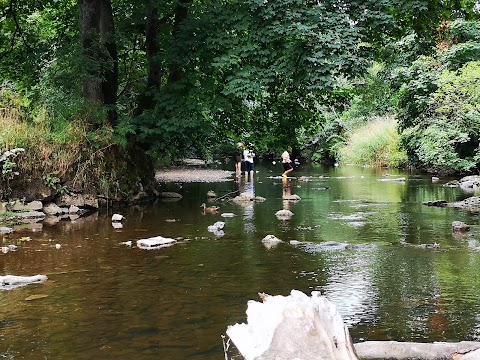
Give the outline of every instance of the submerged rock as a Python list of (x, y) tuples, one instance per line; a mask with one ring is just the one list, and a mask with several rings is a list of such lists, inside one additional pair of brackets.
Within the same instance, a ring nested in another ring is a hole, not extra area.
[(297, 201), (301, 200), (301, 197), (300, 196), (296, 194), (291, 194), (293, 195), (286, 195), (282, 196), (282, 199), (285, 200), (293, 201)]
[(423, 202), (423, 204), (429, 206), (442, 207), (446, 207), (448, 204), (449, 203), (445, 200), (434, 200), (436, 201), (431, 201)]
[(123, 229), (123, 224), (120, 222), (113, 222), (111, 223), (113, 228), (116, 229)]
[(474, 196), (473, 196), (461, 201), (449, 203), (446, 206), (455, 208), (462, 209), (474, 212), (480, 212), (480, 197)]
[(209, 190), (207, 193), (207, 197), (212, 198), (216, 198), (217, 196), (217, 195), (213, 190)]
[(399, 178), (393, 178), (381, 179), (377, 179), (377, 181), (384, 182), (402, 182), (402, 183), (406, 181), (406, 178), (405, 177), (401, 177)]
[(163, 192), (159, 195), (163, 198), (172, 199), (181, 199), (183, 196), (181, 194), (174, 192)]
[(265, 236), (262, 240), (262, 243), (271, 245), (275, 245), (284, 242), (275, 236), (270, 234), (270, 235)]
[(468, 198), (461, 201), (453, 202), (448, 202), (444, 200), (439, 200), (423, 202), (423, 204), (429, 206), (446, 207), (450, 207), (454, 208), (461, 209), (473, 212), (480, 212), (480, 197), (476, 196), (472, 196)]
[(469, 225), (468, 225), (463, 222), (459, 221), (455, 221), (453, 222), (452, 223), (452, 229), (453, 231), (462, 232), (469, 231), (470, 229)]
[(275, 213), (275, 216), (279, 219), (283, 220), (287, 220), (291, 218), (294, 214), (294, 213), (289, 210), (283, 209), (284, 210), (280, 210)]
[(266, 200), (265, 198), (260, 196), (256, 196), (253, 194), (246, 192), (242, 192), (244, 193), (241, 193), (237, 196), (232, 199), (235, 203), (240, 203), (258, 202), (262, 202)]
[(14, 229), (9, 227), (0, 227), (0, 234), (9, 234), (14, 232)]

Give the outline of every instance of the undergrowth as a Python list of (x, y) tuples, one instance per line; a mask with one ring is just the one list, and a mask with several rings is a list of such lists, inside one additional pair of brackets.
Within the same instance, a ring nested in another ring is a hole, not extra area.
[(392, 167), (400, 167), (406, 164), (407, 158), (405, 151), (400, 149), (400, 138), (397, 129), (397, 123), (393, 118), (387, 117), (379, 117), (372, 120), (365, 125), (353, 130), (344, 146), (339, 149), (338, 156), (341, 162), (357, 165), (379, 167), (383, 166)]
[(12, 109), (0, 109), (0, 154), (10, 149), (20, 147), (25, 149), (24, 153), (16, 159), (16, 177), (8, 183), (4, 182), (0, 183), (0, 197), (7, 197), (15, 195), (15, 190), (20, 191), (26, 187), (43, 187), (39, 191), (49, 190), (54, 193), (83, 192), (98, 194), (108, 197), (127, 197), (137, 190), (138, 185), (148, 173), (148, 158), (139, 156), (134, 161), (126, 146), (118, 144), (115, 138), (113, 129), (109, 125), (105, 125), (93, 128), (86, 119), (77, 118), (70, 121), (64, 120), (60, 121), (49, 118), (46, 112), (41, 113), (34, 119), (23, 119), (19, 111)]

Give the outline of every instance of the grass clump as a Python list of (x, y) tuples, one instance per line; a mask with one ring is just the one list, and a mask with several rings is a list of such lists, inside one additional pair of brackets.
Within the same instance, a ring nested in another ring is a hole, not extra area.
[[(87, 193), (109, 197), (127, 197), (138, 190), (139, 183), (146, 184), (146, 177), (153, 179), (153, 175), (149, 173), (149, 159), (136, 149), (132, 149), (118, 141), (113, 128), (105, 122), (99, 121), (94, 125), (79, 112), (76, 117), (67, 120), (56, 118), (46, 112), (37, 112), (35, 119), (23, 117), (17, 109), (2, 108), (0, 112), (0, 154), (13, 148), (24, 148), (24, 152), (15, 158), (14, 171), (10, 171), (9, 181), (0, 181), (0, 197), (5, 199), (18, 197), (41, 198), (38, 194), (55, 193), (60, 194), (72, 192)], [(85, 113), (85, 116), (102, 119), (102, 114)], [(0, 170), (6, 165), (0, 162)]]
[(408, 159), (405, 151), (400, 148), (400, 137), (397, 130), (397, 122), (392, 117), (379, 117), (371, 120), (367, 124), (356, 129), (351, 133), (346, 144), (339, 149), (338, 156), (339, 161), (361, 166), (384, 167), (400, 167), (405, 165)]

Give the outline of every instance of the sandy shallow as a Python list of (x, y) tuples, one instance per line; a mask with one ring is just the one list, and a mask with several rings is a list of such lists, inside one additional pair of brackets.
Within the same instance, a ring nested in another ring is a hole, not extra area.
[(156, 172), (155, 179), (159, 182), (211, 182), (232, 181), (236, 172), (231, 171), (210, 169), (203, 169), (188, 167), (175, 167), (173, 168), (169, 168), (161, 169)]

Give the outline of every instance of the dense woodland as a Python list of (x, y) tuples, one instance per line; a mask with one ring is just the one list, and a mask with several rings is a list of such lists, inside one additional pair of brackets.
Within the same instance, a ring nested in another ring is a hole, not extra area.
[[(0, 157), (1, 176), (0, 197), (8, 197), (15, 189), (40, 178), (42, 185), (59, 191), (86, 190), (118, 196), (136, 191), (138, 184), (151, 182), (154, 167), (187, 156), (207, 158), (229, 155), (238, 141), (253, 143), (257, 154), (276, 157), (285, 146), (293, 146), (297, 154), (314, 161), (340, 161), (362, 165), (414, 167), (437, 173), (475, 173), (479, 171), (480, 93), (480, 9), (476, 0), (336, 0), (314, 1), (286, 0), (173, 0), (169, 1), (77, 0), (0, 0)], [(10, 153), (5, 151), (21, 147), (25, 152)]]

